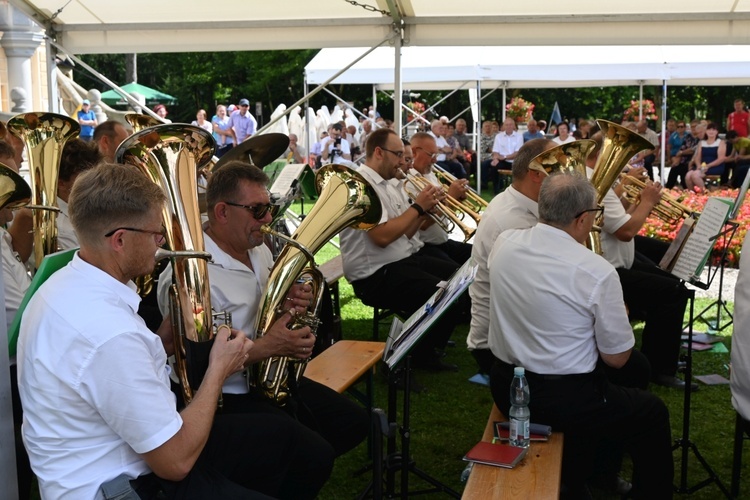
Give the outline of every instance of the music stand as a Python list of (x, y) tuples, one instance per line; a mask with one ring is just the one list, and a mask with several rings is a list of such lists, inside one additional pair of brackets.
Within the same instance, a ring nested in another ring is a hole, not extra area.
[[(404, 322), (398, 318), (394, 318), (384, 352), (383, 359), (389, 368), (388, 381), (388, 426), (382, 425), (381, 428), (400, 428), (401, 450), (397, 451), (397, 432), (387, 432), (386, 457), (374, 456), (373, 481), (360, 498), (364, 498), (372, 488), (376, 492), (381, 492), (382, 474), (383, 468), (386, 476), (386, 496), (392, 498), (396, 493), (396, 473), (400, 471), (400, 497), (406, 499), (413, 495), (442, 492), (459, 499), (461, 495), (417, 467), (410, 455), (410, 394), (411, 350), (432, 326), (468, 287), (475, 277), (477, 267), (471, 259), (456, 271), (449, 281), (440, 284), (438, 290), (426, 303)], [(430, 484), (433, 488), (417, 491), (409, 491), (409, 479), (411, 473)], [(398, 425), (398, 378), (401, 377), (404, 385), (402, 408), (403, 415), (401, 425)], [(376, 437), (382, 440), (382, 434)]]
[[(712, 272), (709, 264), (708, 283), (700, 282), (700, 276), (704, 265), (710, 257), (716, 238), (736, 230), (736, 223), (727, 220), (731, 206), (716, 198), (711, 201), (711, 206), (707, 203), (705, 212), (707, 218), (694, 225), (684, 234), (674, 240), (667, 253), (672, 256), (671, 261), (663, 260), (659, 266), (684, 282), (702, 289), (708, 289), (716, 273)], [(689, 304), (689, 313), (687, 347), (685, 359), (685, 386), (683, 396), (683, 424), (681, 437), (675, 440), (672, 450), (681, 450), (680, 484), (674, 489), (679, 493), (692, 493), (714, 482), (728, 499), (732, 497), (717, 475), (699, 451), (696, 444), (690, 440), (690, 430), (693, 341), (693, 325), (698, 316), (694, 316), (695, 290), (687, 289)], [(691, 450), (709, 477), (691, 487), (688, 486), (688, 457)], [(725, 239), (721, 259), (724, 260), (728, 246)], [(735, 226), (724, 230), (726, 224)], [(717, 227), (720, 232), (716, 234)]]

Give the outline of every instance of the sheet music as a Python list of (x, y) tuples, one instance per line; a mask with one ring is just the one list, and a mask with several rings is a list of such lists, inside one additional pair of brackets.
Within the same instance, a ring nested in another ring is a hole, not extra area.
[(733, 205), (732, 199), (714, 197), (709, 198), (698, 220), (692, 233), (688, 238), (672, 270), (672, 274), (686, 281), (698, 279), (714, 245), (716, 235), (722, 232)]
[(304, 164), (290, 164), (283, 168), (271, 187), (270, 192), (283, 198), (289, 195), (295, 181), (297, 181), (306, 165)]

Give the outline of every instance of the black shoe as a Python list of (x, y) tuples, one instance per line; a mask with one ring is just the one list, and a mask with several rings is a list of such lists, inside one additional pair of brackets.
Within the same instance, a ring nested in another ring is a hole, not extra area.
[[(666, 387), (684, 390), (686, 384), (683, 380), (678, 378), (674, 376), (663, 374), (657, 374), (652, 377), (652, 381), (654, 384)], [(698, 389), (698, 385), (695, 383), (691, 383), (690, 386), (691, 392), (696, 392)]]
[(425, 360), (416, 359), (412, 361), (412, 366), (415, 368), (438, 372), (443, 371), (458, 372), (458, 366), (456, 365), (444, 362), (443, 360), (437, 357), (433, 357)]

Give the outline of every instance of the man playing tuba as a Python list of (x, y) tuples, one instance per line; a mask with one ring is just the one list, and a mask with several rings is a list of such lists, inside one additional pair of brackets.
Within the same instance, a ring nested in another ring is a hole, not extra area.
[[(205, 248), (213, 257), (208, 266), (212, 308), (231, 313), (233, 326), (252, 335), (273, 262), (272, 255), (259, 228), (271, 222), (271, 204), (266, 185), (268, 178), (258, 167), (239, 161), (231, 161), (212, 174), (207, 187), (208, 222), (204, 226)], [(296, 499), (313, 496), (330, 475), (333, 459), (359, 444), (367, 436), (369, 420), (364, 409), (331, 389), (303, 377), (299, 383), (296, 400), (282, 409), (253, 388), (248, 389), (247, 381), (238, 373), (227, 379), (223, 389), (223, 413), (256, 413), (272, 420), (285, 422), (294, 429), (299, 450), (306, 455), (305, 464), (298, 472), (308, 475), (299, 485), (289, 485), (290, 491), (295, 486), (305, 486), (309, 490), (293, 492)], [(293, 330), (286, 327), (291, 320), (291, 314), (285, 314), (262, 337), (256, 338), (245, 367), (273, 356), (284, 356), (305, 359), (310, 358), (315, 340), (308, 327)], [(284, 309), (303, 314), (311, 304), (312, 296), (309, 284), (293, 286), (286, 299)], [(171, 264), (159, 278), (159, 300), (162, 311), (166, 314), (172, 269)], [(270, 445), (276, 438), (270, 434), (266, 440)]]

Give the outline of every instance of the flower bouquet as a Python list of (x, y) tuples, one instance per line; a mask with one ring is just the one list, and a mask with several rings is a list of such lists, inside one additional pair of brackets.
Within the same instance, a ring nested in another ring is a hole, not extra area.
[(516, 123), (527, 122), (532, 118), (535, 106), (532, 102), (527, 101), (520, 97), (514, 97), (506, 106), (506, 116), (515, 120)]

